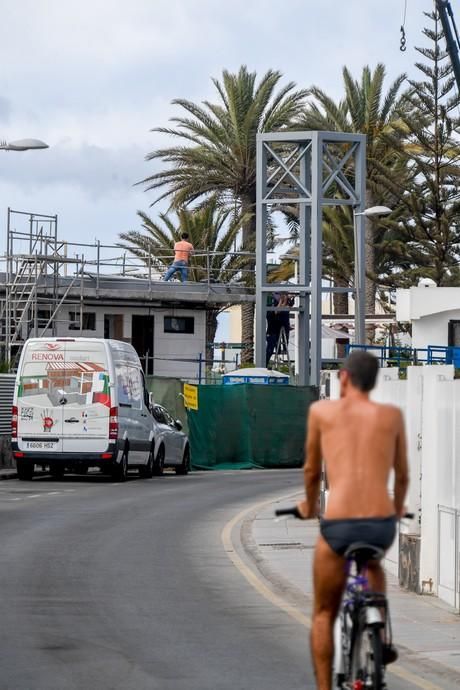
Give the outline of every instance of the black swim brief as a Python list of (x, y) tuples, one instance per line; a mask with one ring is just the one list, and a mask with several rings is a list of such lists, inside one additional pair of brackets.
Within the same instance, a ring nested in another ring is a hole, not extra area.
[(321, 519), (320, 524), (320, 531), (322, 536), (329, 545), (338, 555), (343, 556), (350, 545), (357, 542), (363, 542), (379, 548), (385, 551), (389, 549), (393, 542), (396, 534), (396, 516), (393, 515), (386, 518), (359, 518), (337, 519)]

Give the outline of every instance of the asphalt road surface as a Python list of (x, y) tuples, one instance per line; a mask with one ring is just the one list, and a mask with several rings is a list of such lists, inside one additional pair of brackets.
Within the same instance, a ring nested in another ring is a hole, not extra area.
[[(194, 473), (184, 478), (170, 474), (150, 480), (133, 479), (119, 486), (98, 475), (55, 481), (41, 476), (28, 483), (11, 480), (0, 483), (0, 690), (306, 690), (315, 688), (309, 655), (307, 631), (255, 591), (228, 559), (221, 541), (222, 528), (238, 511), (271, 495), (287, 493), (300, 487), (299, 472)], [(392, 681), (391, 689), (408, 688)]]

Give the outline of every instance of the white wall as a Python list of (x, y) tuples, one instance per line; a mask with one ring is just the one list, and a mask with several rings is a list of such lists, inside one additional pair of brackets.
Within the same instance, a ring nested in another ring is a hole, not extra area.
[[(375, 401), (395, 404), (402, 409), (405, 418), (410, 476), (410, 485), (407, 500), (408, 508), (417, 515), (417, 519), (408, 523), (401, 523), (401, 531), (409, 534), (420, 535), (420, 558), (419, 583), (432, 581), (433, 591), (448, 603), (459, 608), (460, 594), (454, 591), (460, 585), (454, 581), (455, 563), (456, 557), (460, 561), (460, 553), (455, 551), (455, 521), (460, 522), (460, 515), (456, 517), (455, 512), (460, 510), (460, 380), (454, 380), (454, 369), (452, 365), (433, 365), (407, 368), (407, 380), (398, 380), (398, 370), (389, 368), (380, 371), (378, 382), (372, 397)], [(398, 549), (396, 543), (388, 554), (386, 566), (391, 573), (398, 574)], [(336, 399), (339, 393), (336, 375), (331, 379), (331, 398)], [(459, 532), (457, 548), (460, 544)], [(429, 591), (429, 587), (425, 585), (425, 591)]]
[[(62, 307), (58, 315), (57, 333), (58, 337), (104, 337), (104, 314), (123, 314), (123, 338), (130, 342), (132, 335), (132, 322), (131, 315), (154, 315), (154, 375), (194, 379), (198, 376), (198, 360), (200, 352), (205, 359), (206, 329), (206, 311), (177, 308), (162, 309), (143, 307), (133, 307), (119, 306), (115, 304), (106, 306), (85, 306), (85, 312), (96, 312), (96, 329), (79, 331), (75, 330), (69, 330), (69, 311), (79, 312), (78, 306), (72, 307), (66, 306)], [(194, 318), (194, 334), (164, 333), (164, 316), (190, 316)], [(51, 336), (51, 330), (46, 334)], [(181, 360), (196, 360), (194, 361), (179, 361)]]
[[(156, 375), (195, 379), (198, 375), (199, 364), (195, 362), (180, 361), (185, 359), (197, 360), (201, 352), (204, 360), (206, 356), (205, 340), (206, 330), (206, 316), (204, 311), (179, 309), (169, 310), (155, 310), (155, 355), (154, 371)], [(164, 316), (194, 316), (194, 334), (164, 333)], [(202, 374), (204, 375), (206, 367), (203, 363)]]
[(417, 348), (427, 348), (429, 345), (448, 346), (448, 324), (450, 320), (460, 320), (460, 309), (422, 317), (412, 322), (412, 347)]
[(450, 320), (460, 320), (460, 288), (430, 287), (414, 287), (409, 289), (396, 291), (396, 315), (397, 321), (412, 322), (412, 347), (417, 348), (426, 348), (430, 345), (448, 346), (448, 324)]

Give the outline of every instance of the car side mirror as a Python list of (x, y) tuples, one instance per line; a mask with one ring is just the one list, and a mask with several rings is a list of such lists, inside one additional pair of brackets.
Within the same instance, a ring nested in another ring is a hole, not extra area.
[(177, 430), (180, 431), (182, 430), (183, 426), (182, 422), (179, 420), (175, 420), (174, 425)]

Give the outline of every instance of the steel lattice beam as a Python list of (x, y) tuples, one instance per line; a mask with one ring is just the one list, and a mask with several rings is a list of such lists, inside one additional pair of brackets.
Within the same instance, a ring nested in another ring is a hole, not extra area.
[[(297, 379), (300, 385), (319, 385), (321, 362), (321, 334), (322, 296), (324, 292), (350, 292), (350, 288), (329, 288), (324, 285), (323, 272), (322, 214), (325, 206), (351, 206), (355, 214), (364, 211), (366, 175), (366, 135), (330, 132), (284, 132), (269, 134), (259, 134), (257, 138), (256, 264), (256, 366), (265, 366), (267, 295), (274, 292), (288, 292), (296, 296), (298, 311), (296, 340), (299, 348)], [(268, 237), (268, 209), (273, 206), (280, 210), (284, 207), (297, 207), (299, 220), (299, 257), (296, 283), (284, 283), (268, 282), (267, 269)], [(355, 287), (351, 291), (355, 297), (355, 342), (364, 342), (364, 295), (365, 285), (363, 216), (355, 215)]]

